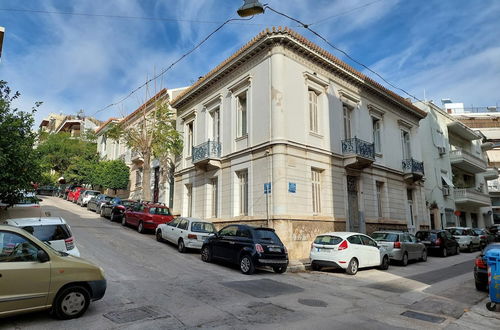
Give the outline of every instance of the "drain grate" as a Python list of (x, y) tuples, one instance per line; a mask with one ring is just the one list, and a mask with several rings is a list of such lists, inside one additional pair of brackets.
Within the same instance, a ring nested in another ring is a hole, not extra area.
[(312, 307), (327, 307), (328, 305), (327, 303), (321, 300), (313, 299), (298, 299), (298, 301), (300, 304)]
[(442, 317), (435, 316), (412, 311), (406, 311), (400, 314), (407, 317), (434, 323), (441, 323), (445, 321), (446, 319)]
[(141, 307), (125, 310), (109, 312), (110, 313), (103, 314), (103, 316), (115, 323), (119, 324), (137, 321), (158, 316), (158, 313), (151, 309), (150, 307), (145, 306)]

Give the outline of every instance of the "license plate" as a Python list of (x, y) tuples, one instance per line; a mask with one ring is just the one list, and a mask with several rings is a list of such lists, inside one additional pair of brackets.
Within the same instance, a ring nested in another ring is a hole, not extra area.
[(270, 247), (269, 250), (271, 252), (281, 252), (281, 249), (280, 248)]
[(331, 249), (319, 248), (317, 248), (317, 252), (330, 253), (331, 251)]

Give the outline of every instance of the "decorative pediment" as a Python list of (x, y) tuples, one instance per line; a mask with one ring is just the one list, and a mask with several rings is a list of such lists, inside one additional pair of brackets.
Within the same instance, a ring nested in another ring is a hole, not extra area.
[(303, 75), (305, 79), (306, 84), (311, 85), (312, 85), (318, 89), (323, 89), (325, 92), (329, 85), (328, 81), (318, 77), (316, 72), (311, 73), (309, 72), (304, 72)]
[(221, 104), (222, 102), (223, 97), (222, 94), (218, 94), (210, 98), (205, 102), (203, 104), (203, 111), (210, 110), (215, 107)]
[(253, 77), (249, 74), (245, 76), (237, 81), (233, 84), (229, 86), (228, 85), (228, 90), (233, 93), (237, 92), (237, 91), (247, 87), (250, 86), (252, 78)]
[(372, 104), (368, 104), (368, 108), (370, 113), (370, 115), (377, 117), (383, 117), (386, 111), (379, 107)]
[(357, 108), (361, 100), (359, 97), (352, 93), (347, 91), (344, 89), (339, 89), (338, 91), (341, 102), (353, 108)]

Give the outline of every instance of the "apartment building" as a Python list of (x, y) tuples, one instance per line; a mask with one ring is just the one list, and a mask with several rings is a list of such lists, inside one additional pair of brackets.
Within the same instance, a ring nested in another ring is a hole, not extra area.
[(454, 226), (484, 227), (491, 224), (492, 215), (491, 202), (488, 192), (487, 180), (498, 178), (498, 171), (494, 169), (488, 169), (488, 157), (486, 153), (492, 146), (481, 132), (471, 128), (463, 123), (447, 108), (442, 109), (430, 102), (414, 104), (428, 113), (427, 117), (421, 121), (420, 138), (422, 147), (424, 164), (426, 169), (425, 193), (430, 215), (431, 227), (439, 229)]
[(264, 31), (174, 99), (172, 105), (177, 111), (177, 128), (184, 136), (184, 152), (176, 167), (175, 178), (175, 210), (183, 215), (212, 219), (217, 226), (240, 222), (274, 227), (288, 248), (292, 259), (307, 258), (311, 242), (317, 234), (329, 231), (357, 231), (370, 233), (379, 229), (407, 229), (414, 231), (430, 227), (423, 186), (424, 171), (418, 134), (420, 121), (426, 113), (290, 29), (274, 29)]
[(84, 116), (81, 111), (78, 115), (71, 115), (57, 114), (51, 113), (45, 118), (41, 122), (39, 126), (41, 132), (45, 132), (50, 134), (62, 132), (67, 132), (72, 136), (70, 137), (78, 138), (82, 136), (85, 132), (90, 131), (94, 131), (101, 125), (100, 121), (92, 117)]

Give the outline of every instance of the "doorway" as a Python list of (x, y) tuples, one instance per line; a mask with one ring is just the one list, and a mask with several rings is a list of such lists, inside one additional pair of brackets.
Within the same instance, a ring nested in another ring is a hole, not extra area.
[(359, 219), (358, 191), (358, 178), (355, 176), (347, 176), (347, 182), (348, 204), (349, 230), (353, 232), (359, 232), (360, 228)]
[(158, 203), (159, 197), (159, 187), (160, 171), (160, 167), (155, 167), (154, 170), (154, 180), (153, 197), (153, 201), (154, 203)]

